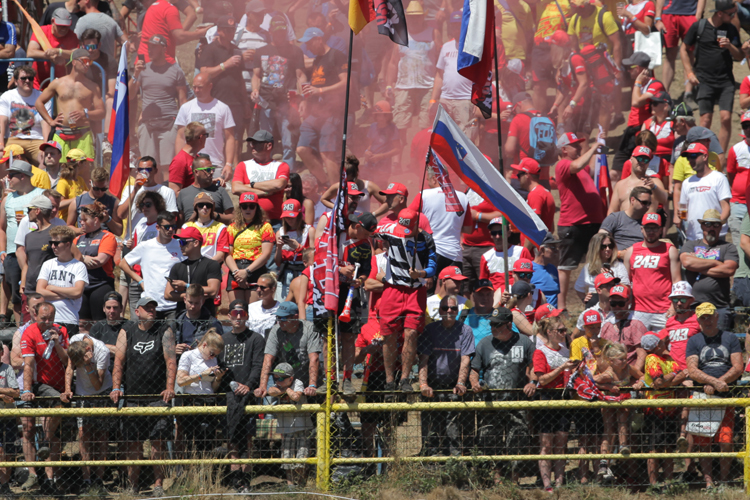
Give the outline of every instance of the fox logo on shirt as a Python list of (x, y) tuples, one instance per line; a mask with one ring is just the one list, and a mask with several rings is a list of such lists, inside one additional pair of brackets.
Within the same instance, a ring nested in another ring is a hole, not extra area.
[(139, 342), (132, 347), (141, 354), (143, 354), (154, 348), (155, 342), (156, 341), (150, 340), (152, 341), (144, 342)]
[(659, 263), (661, 255), (636, 255), (633, 262), (633, 268), (639, 268), (654, 269), (658, 268)]

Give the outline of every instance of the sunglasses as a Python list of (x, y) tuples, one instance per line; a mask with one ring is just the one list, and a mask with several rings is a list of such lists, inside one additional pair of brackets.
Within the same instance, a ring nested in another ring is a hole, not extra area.
[(203, 167), (199, 168), (196, 168), (195, 171), (202, 171), (209, 172), (211, 173), (215, 171), (215, 167)]
[(458, 311), (459, 307), (457, 306), (446, 306), (444, 307), (440, 307), (440, 310), (443, 311)]
[(174, 224), (172, 225), (159, 225), (159, 227), (166, 231), (169, 231), (176, 230), (180, 227), (178, 225)]
[(556, 332), (562, 334), (563, 334), (567, 333), (567, 329), (563, 327), (564, 328), (552, 329), (551, 330), (551, 331)]
[(701, 225), (708, 228), (720, 228), (722, 227), (722, 223), (718, 222), (701, 222)]
[(650, 199), (646, 200), (642, 200), (635, 198), (633, 198), (637, 201), (642, 205), (650, 205), (651, 201)]
[(83, 46), (85, 47), (84, 48), (89, 51), (93, 51), (98, 49), (98, 44), (87, 44)]
[(49, 242), (50, 246), (57, 246), (66, 242), (62, 241), (56, 241), (50, 240)]
[(100, 187), (94, 186), (92, 185), (91, 187), (93, 191), (100, 192), (106, 192), (108, 189), (108, 187)]
[(148, 203), (143, 203), (141, 206), (141, 208), (152, 208), (154, 206), (153, 203), (147, 202)]
[(698, 157), (703, 155), (696, 153), (692, 153), (690, 154), (686, 154), (685, 157), (689, 160), (694, 160), (698, 158)]
[(615, 245), (613, 244), (602, 244), (601, 249), (607, 249), (611, 250), (615, 248)]
[(28, 76), (23, 76), (18, 78), (19, 81), (33, 81), (34, 77)]
[(626, 301), (610, 301), (610, 306), (613, 307), (623, 307), (626, 305)]
[(22, 176), (24, 174), (9, 172), (8, 174), (8, 178), (11, 179)]
[(230, 311), (229, 316), (235, 318), (240, 318), (246, 316), (247, 316), (247, 312), (243, 310), (240, 310), (237, 309)]
[(502, 231), (490, 231), (491, 236), (495, 237), (499, 237), (502, 236)]
[(243, 210), (253, 210), (257, 208), (257, 204), (253, 203), (247, 203), (243, 204), (240, 204), (240, 208)]
[(530, 279), (533, 277), (533, 273), (525, 272), (518, 272), (520, 273), (516, 273), (520, 279)]
[(257, 285), (256, 284), (257, 289), (262, 290), (267, 290), (271, 289), (271, 286)]
[(195, 206), (198, 209), (202, 209), (206, 208), (210, 209), (214, 206), (208, 203), (200, 203)]
[(137, 171), (139, 173), (147, 173), (147, 174), (151, 173), (154, 169), (150, 167), (148, 168), (138, 168)]
[(636, 159), (638, 163), (645, 164), (650, 162), (651, 161), (650, 158), (646, 157), (637, 157)]
[[(180, 247), (183, 247), (197, 240), (193, 239), (178, 239), (178, 240)], [(161, 226), (164, 227), (166, 226)]]
[(688, 302), (689, 298), (687, 297), (675, 297), (671, 298), (672, 302), (677, 303), (684, 304)]
[(274, 374), (273, 375), (274, 379), (280, 382), (282, 382), (286, 380), (291, 377)]

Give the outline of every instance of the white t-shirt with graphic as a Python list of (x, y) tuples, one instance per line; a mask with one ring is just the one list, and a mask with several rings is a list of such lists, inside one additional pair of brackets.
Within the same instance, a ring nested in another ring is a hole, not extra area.
[[(157, 311), (168, 311), (176, 308), (176, 302), (166, 300), (164, 296), (169, 271), (177, 263), (185, 260), (178, 241), (173, 239), (166, 245), (161, 244), (157, 237), (134, 246), (136, 247), (125, 256), (125, 260), (131, 267), (137, 264), (141, 265), (144, 289), (142, 296), (149, 297), (157, 301)], [(147, 259), (148, 265), (142, 265)]]
[[(88, 272), (85, 265), (81, 262), (75, 259), (63, 263), (56, 258), (46, 261), (42, 266), (39, 275), (39, 280), (46, 280), (48, 285), (66, 288), (73, 288), (75, 284), (81, 281), (88, 285), (89, 281)], [(78, 324), (82, 298), (77, 299), (70, 299), (64, 298), (57, 300), (47, 300), (56, 307), (55, 323)]]
[(205, 146), (201, 152), (209, 155), (213, 164), (221, 167), (225, 166), (224, 145), (224, 129), (235, 127), (235, 123), (230, 107), (215, 98), (210, 103), (200, 103), (197, 98), (182, 104), (174, 124), (178, 127), (183, 127), (194, 121), (200, 122), (205, 128), (209, 136), (206, 140)]
[[(33, 90), (29, 97), (22, 97), (16, 88), (3, 93), (0, 97), (0, 116), (4, 116), (8, 118), (7, 132), (5, 138), (13, 137), (19, 139), (45, 140), (42, 131), (42, 126), (43, 120), (35, 108), (36, 101), (41, 94), (40, 90)], [(52, 101), (50, 100), (45, 106), (48, 113), (52, 114)]]

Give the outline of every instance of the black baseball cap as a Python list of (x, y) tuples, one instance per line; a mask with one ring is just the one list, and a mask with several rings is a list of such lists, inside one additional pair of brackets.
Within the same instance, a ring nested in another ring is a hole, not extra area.
[(364, 229), (370, 232), (374, 232), (377, 228), (378, 222), (374, 215), (368, 212), (366, 212), (359, 215), (353, 214), (349, 214), (348, 218), (351, 222), (355, 223), (359, 223)]
[(122, 295), (115, 291), (111, 291), (105, 295), (104, 300), (105, 303), (110, 300), (116, 300), (121, 306), (123, 302)]
[(477, 281), (473, 291), (477, 292), (478, 291), (486, 288), (491, 290), (494, 291), (494, 287), (492, 283), (489, 279), (481, 279)]
[(509, 323), (513, 321), (513, 317), (512, 313), (509, 308), (503, 307), (499, 307), (494, 309), (491, 315), (490, 320), (490, 326), (500, 326)]

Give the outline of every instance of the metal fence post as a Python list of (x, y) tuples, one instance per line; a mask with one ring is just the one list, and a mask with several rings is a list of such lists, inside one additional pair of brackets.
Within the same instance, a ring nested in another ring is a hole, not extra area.
[(746, 405), (744, 406), (745, 420), (745, 425), (746, 429), (744, 461), (744, 483), (746, 494), (750, 495), (750, 419), (748, 415), (748, 411), (750, 410), (750, 406)]
[(331, 461), (331, 439), (330, 430), (332, 399), (331, 394), (331, 386), (333, 378), (333, 366), (332, 368), (334, 340), (333, 336), (334, 320), (333, 316), (329, 317), (326, 347), (326, 394), (324, 405), (324, 411), (318, 413), (317, 423), (318, 433), (317, 445), (318, 461), (317, 487), (322, 491), (328, 491), (330, 487)]

